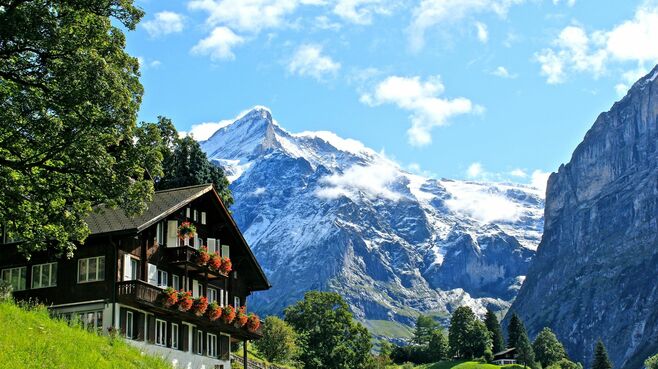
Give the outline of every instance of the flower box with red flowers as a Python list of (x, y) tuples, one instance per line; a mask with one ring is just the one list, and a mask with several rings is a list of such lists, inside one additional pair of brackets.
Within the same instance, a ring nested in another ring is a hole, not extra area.
[(215, 271), (219, 271), (222, 264), (222, 260), (220, 256), (216, 253), (213, 253), (209, 255), (208, 267), (211, 269)]
[(235, 320), (237, 324), (239, 327), (243, 327), (247, 324), (248, 320), (248, 317), (246, 313), (246, 308), (245, 306), (241, 306), (238, 310), (236, 314), (236, 318)]
[(207, 309), (206, 312), (207, 317), (212, 321), (216, 321), (218, 319), (222, 316), (223, 309), (216, 303), (218, 302), (213, 302), (209, 304)]
[(236, 316), (236, 312), (235, 308), (231, 305), (227, 305), (227, 306), (223, 308), (222, 315), (222, 321), (227, 324), (230, 324), (235, 320)]
[(232, 264), (231, 260), (227, 257), (225, 257), (221, 259), (221, 265), (219, 268), (219, 272), (225, 275), (228, 275), (232, 270)]
[(178, 228), (178, 237), (181, 239), (189, 239), (194, 237), (196, 233), (196, 229), (194, 225), (190, 222), (186, 221), (181, 223), (181, 224)]
[(192, 310), (195, 315), (200, 317), (203, 316), (206, 311), (208, 307), (208, 301), (206, 297), (202, 296), (195, 299), (194, 299), (193, 303)]
[(209, 254), (207, 246), (201, 246), (199, 250), (197, 252), (196, 258), (196, 262), (200, 265), (205, 265), (209, 262), (211, 255)]
[(163, 292), (163, 305), (168, 308), (175, 305), (178, 301), (178, 291), (171, 287), (167, 287)]
[(183, 312), (189, 311), (192, 307), (193, 303), (192, 294), (190, 291), (180, 291), (178, 295), (178, 309)]
[(248, 330), (252, 332), (254, 332), (258, 330), (261, 324), (260, 319), (256, 314), (250, 313), (248, 316), (247, 324), (246, 325)]

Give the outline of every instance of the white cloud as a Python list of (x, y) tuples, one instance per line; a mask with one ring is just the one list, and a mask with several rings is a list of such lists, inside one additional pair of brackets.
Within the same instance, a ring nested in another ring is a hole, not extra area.
[(297, 74), (301, 76), (309, 76), (322, 81), (327, 75), (335, 75), (341, 67), (340, 63), (334, 61), (329, 57), (322, 54), (322, 46), (309, 44), (301, 45), (295, 52), (288, 65), (288, 71), (293, 74)]
[(527, 177), (527, 173), (523, 170), (519, 168), (518, 168), (511, 171), (510, 174), (511, 175), (515, 177), (523, 178)]
[(482, 43), (487, 43), (488, 41), (488, 33), (487, 26), (484, 24), (480, 22), (476, 22), (475, 25), (476, 27), (478, 40)]
[[(541, 65), (541, 74), (545, 76), (549, 84), (564, 83), (570, 73), (579, 72), (592, 74), (596, 78), (605, 72), (607, 66), (613, 63), (635, 62), (641, 67), (646, 63), (654, 64), (658, 59), (658, 7), (641, 6), (636, 12), (633, 19), (625, 21), (609, 30), (600, 30), (587, 33), (581, 26), (573, 25), (564, 28), (552, 43), (552, 47), (543, 49), (534, 56)], [(616, 86), (618, 93), (631, 83), (625, 74), (624, 81)]]
[(467, 170), (467, 176), (470, 178), (476, 178), (480, 177), (483, 173), (484, 171), (482, 166), (481, 163), (475, 162), (470, 165)]
[[(575, 5), (576, 1), (577, 0), (567, 0), (563, 2), (570, 7), (573, 7)], [(560, 4), (562, 2), (559, 0), (553, 0), (553, 4), (556, 5)]]
[(242, 37), (237, 35), (230, 29), (226, 27), (217, 27), (212, 30), (210, 35), (204, 39), (200, 40), (191, 50), (192, 54), (205, 55), (209, 55), (212, 60), (229, 60), (235, 58), (232, 48), (241, 44), (245, 41)]
[(155, 18), (142, 23), (142, 27), (148, 32), (151, 37), (157, 37), (167, 35), (169, 34), (182, 32), (184, 28), (184, 20), (183, 16), (177, 13), (169, 11), (155, 13)]
[(371, 24), (373, 15), (377, 14), (390, 15), (394, 5), (393, 1), (388, 0), (338, 0), (334, 8), (334, 13), (344, 19), (357, 24)]
[(516, 74), (512, 74), (503, 66), (498, 66), (495, 70), (491, 72), (492, 75), (503, 78), (509, 79), (513, 79), (517, 77), (517, 75)]
[(139, 56), (138, 55), (137, 59), (140, 66), (140, 70), (144, 71), (145, 70), (153, 68), (156, 69), (162, 64), (159, 60), (153, 59), (150, 60), (146, 58)]
[(472, 14), (487, 13), (494, 13), (502, 17), (506, 15), (510, 7), (524, 2), (524, 0), (422, 0), (418, 6), (413, 10), (412, 17), (412, 22), (409, 28), (410, 40), (410, 45), (413, 50), (420, 50), (424, 45), (424, 37), (427, 30), (438, 25), (446, 24), (460, 20)]
[(422, 81), (419, 76), (409, 77), (390, 76), (377, 84), (371, 93), (362, 94), (360, 101), (370, 106), (375, 106), (383, 104), (394, 104), (400, 108), (411, 112), (411, 128), (407, 131), (411, 145), (422, 146), (431, 143), (431, 131), (434, 127), (446, 125), (453, 116), (482, 110), (482, 108), (473, 104), (469, 99), (461, 97), (453, 99), (447, 99), (439, 97), (445, 90), (439, 76), (430, 77), (427, 81)]
[(636, 68), (627, 71), (622, 74), (622, 82), (618, 83), (615, 87), (615, 89), (619, 96), (624, 96), (635, 82), (648, 73), (650, 71), (642, 64)]
[(504, 196), (491, 191), (489, 186), (484, 187), (477, 184), (452, 181), (441, 182), (446, 188), (452, 197), (446, 201), (446, 204), (452, 211), (464, 214), (485, 223), (489, 223), (499, 221), (517, 221), (523, 213), (523, 208)]
[(545, 195), (547, 185), (547, 181), (551, 173), (550, 172), (546, 172), (539, 170), (535, 170), (531, 175), (531, 180), (530, 185), (540, 190), (543, 196), (544, 193)]
[(339, 30), (342, 26), (338, 23), (336, 22), (332, 22), (329, 17), (322, 15), (323, 16), (319, 16), (315, 17), (315, 19), (314, 26), (319, 29), (326, 30), (331, 30), (335, 31)]
[(191, 134), (195, 140), (200, 141), (204, 141), (208, 139), (218, 130), (229, 125), (235, 121), (233, 120), (225, 120), (218, 122), (207, 122), (196, 124), (192, 126), (189, 132), (183, 132), (184, 135)]
[(345, 196), (349, 198), (354, 199), (364, 196), (370, 199), (382, 198), (389, 200), (396, 201), (402, 196), (388, 188), (396, 180), (399, 168), (391, 162), (383, 161), (366, 166), (356, 165), (349, 168), (342, 174), (332, 174), (321, 179), (321, 183), (325, 186), (316, 190), (315, 195), (321, 198), (330, 199), (335, 199)]

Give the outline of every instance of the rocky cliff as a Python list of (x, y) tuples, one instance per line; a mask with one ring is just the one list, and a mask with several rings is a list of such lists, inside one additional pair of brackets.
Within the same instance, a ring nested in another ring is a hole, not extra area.
[(616, 368), (641, 368), (643, 360), (658, 351), (658, 73), (657, 66), (651, 73), (637, 82), (622, 100), (614, 104), (609, 112), (601, 114), (575, 151), (569, 163), (560, 167), (549, 179), (546, 200), (544, 235), (527, 277), (510, 311), (516, 311), (524, 320), (532, 337), (545, 326), (551, 327), (565, 344), (572, 358), (589, 365), (596, 340), (602, 337)]

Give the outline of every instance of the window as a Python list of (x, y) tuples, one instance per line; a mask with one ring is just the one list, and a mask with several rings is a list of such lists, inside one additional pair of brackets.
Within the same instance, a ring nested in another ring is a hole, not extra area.
[(224, 289), (219, 288), (221, 289), (218, 290), (219, 296), (219, 305), (223, 307), (225, 306), (225, 293)]
[(194, 222), (198, 221), (198, 212), (199, 211), (195, 210), (193, 212), (193, 221), (196, 221)]
[(200, 355), (203, 355), (204, 350), (203, 349), (203, 332), (199, 330), (198, 332), (197, 330), (197, 348), (196, 353)]
[(104, 280), (105, 268), (105, 259), (104, 255), (99, 257), (96, 257), (81, 259), (78, 262), (78, 283), (98, 281)]
[(207, 356), (212, 357), (217, 357), (217, 335), (209, 333), (207, 335)]
[(196, 287), (196, 297), (204, 296), (203, 290), (203, 286), (202, 284), (197, 282)]
[(190, 218), (190, 213), (191, 209), (189, 208), (190, 207), (186, 208), (186, 218)]
[(207, 294), (208, 302), (217, 302), (217, 290), (212, 288), (208, 288), (207, 290)]
[(133, 313), (127, 310), (126, 315), (126, 330), (125, 334), (127, 339), (132, 339), (134, 338), (133, 333), (134, 326), (133, 321)]
[(50, 263), (46, 264), (41, 264), (32, 266), (32, 289), (43, 288), (56, 286), (57, 282), (57, 263)]
[(133, 257), (129, 254), (124, 254), (123, 259), (124, 257), (124, 263), (123, 261), (124, 269), (123, 280), (125, 281), (134, 280), (138, 279), (139, 260)]
[(167, 324), (166, 322), (162, 320), (156, 319), (155, 340), (155, 344), (161, 346), (166, 346), (167, 330)]
[(240, 304), (241, 302), (240, 297), (236, 296), (234, 296), (234, 306), (236, 309), (240, 307), (241, 306)]
[(158, 222), (156, 228), (156, 242), (159, 246), (164, 244), (165, 236), (165, 227), (164, 222)]
[[(230, 249), (229, 245), (221, 245), (221, 256), (223, 257), (230, 258)], [(219, 244), (218, 247), (219, 249)]]
[(79, 326), (91, 332), (95, 331), (102, 334), (103, 324), (103, 311), (89, 311), (87, 312), (81, 312), (77, 314), (78, 322), (72, 322), (72, 324), (79, 324)]
[(181, 289), (180, 282), (180, 278), (178, 275), (174, 274), (172, 274), (172, 286), (173, 288), (178, 290)]
[(206, 212), (201, 212), (201, 224), (204, 225), (205, 225), (207, 221), (206, 216)]
[(26, 289), (26, 267), (18, 267), (16, 268), (2, 269), (2, 280), (6, 283), (11, 285), (14, 291), (20, 291)]
[(179, 335), (178, 324), (174, 323), (172, 323), (171, 330), (171, 347), (174, 349), (178, 349), (179, 345), (178, 344)]
[(168, 285), (168, 272), (158, 269), (157, 272), (157, 285), (161, 287), (167, 287)]

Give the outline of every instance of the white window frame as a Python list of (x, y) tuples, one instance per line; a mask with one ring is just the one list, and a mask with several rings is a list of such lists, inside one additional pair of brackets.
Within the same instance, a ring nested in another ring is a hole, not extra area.
[(188, 218), (189, 220), (190, 216), (191, 210), (188, 206), (186, 209), (186, 218)]
[(217, 334), (207, 333), (206, 338), (206, 356), (216, 358), (217, 356)]
[[(22, 291), (27, 289), (27, 266), (18, 267), (2, 269), (0, 276), (0, 280), (1, 280), (11, 285), (14, 291)], [(17, 276), (17, 286), (13, 285), (14, 274), (18, 275)]]
[(237, 309), (241, 306), (240, 304), (241, 300), (239, 296), (234, 296), (234, 308)]
[[(38, 264), (32, 266), (32, 275), (31, 288), (35, 289), (53, 287), (57, 286), (57, 262), (53, 262), (51, 263)], [(47, 281), (42, 280), (44, 269), (47, 268)]]
[(207, 213), (202, 211), (201, 214), (201, 221), (200, 221), (202, 225), (205, 225), (207, 222)]
[(172, 323), (171, 330), (171, 348), (174, 349), (178, 349), (179, 345), (178, 341), (179, 339), (179, 327), (177, 323)]
[[(98, 257), (82, 258), (78, 260), (78, 268), (77, 272), (78, 283), (85, 283), (101, 281), (105, 280), (105, 256), (96, 256)], [(91, 260), (96, 260), (96, 267), (93, 275), (90, 273), (89, 266)], [(81, 277), (81, 270), (83, 263), (85, 271), (83, 280)]]
[(135, 338), (134, 337), (134, 326), (133, 313), (130, 311), (126, 311), (126, 329), (125, 334), (126, 338), (131, 339)]
[(157, 282), (158, 287), (167, 287), (168, 285), (169, 280), (168, 276), (169, 274), (168, 272), (161, 269), (157, 269)]
[(198, 212), (195, 208), (195, 210), (193, 210), (193, 221), (196, 222), (198, 221)]
[(218, 292), (218, 290), (214, 288), (209, 288), (211, 287), (207, 288), (207, 298), (209, 303), (212, 302), (217, 302)]
[(179, 290), (181, 289), (180, 280), (180, 276), (176, 274), (172, 274), (172, 286), (174, 289)]
[(157, 223), (156, 228), (156, 241), (157, 245), (164, 245), (165, 243), (165, 223), (162, 221)]
[(196, 354), (201, 355), (203, 355), (204, 348), (203, 347), (203, 331), (199, 330), (197, 330), (197, 338), (196, 336), (197, 342), (197, 350)]
[(166, 348), (167, 342), (167, 322), (163, 320), (157, 319), (155, 321), (155, 345), (160, 346), (165, 346)]

